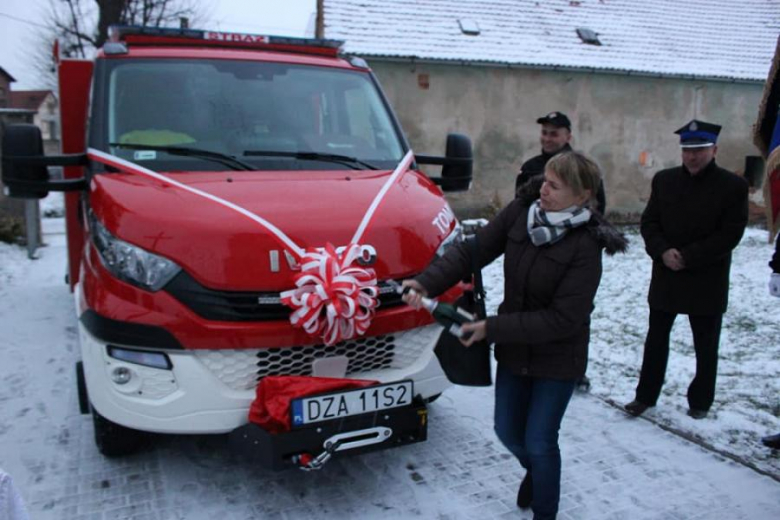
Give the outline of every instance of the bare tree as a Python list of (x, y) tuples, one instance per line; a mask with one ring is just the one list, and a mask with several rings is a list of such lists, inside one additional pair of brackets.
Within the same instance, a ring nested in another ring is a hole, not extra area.
[(64, 57), (77, 58), (87, 58), (108, 39), (108, 29), (112, 25), (169, 26), (178, 27), (182, 18), (187, 18), (192, 24), (197, 24), (199, 19), (204, 16), (199, 0), (49, 0), (49, 9), (45, 21), (46, 29), (41, 29), (38, 38), (42, 44), (31, 51), (31, 58), (43, 82), (48, 86), (55, 84), (51, 59), (51, 50), (54, 40), (59, 41), (60, 55)]

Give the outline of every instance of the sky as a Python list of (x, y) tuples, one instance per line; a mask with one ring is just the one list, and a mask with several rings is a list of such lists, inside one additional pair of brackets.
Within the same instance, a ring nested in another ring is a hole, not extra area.
[[(205, 17), (202, 28), (294, 36), (304, 36), (316, 7), (316, 0), (222, 0), (208, 1), (201, 0)], [(36, 71), (26, 63), (28, 59), (27, 48), (36, 44), (35, 33), (43, 27), (41, 22), (48, 10), (50, 0), (0, 0), (0, 66), (18, 81), (12, 84), (12, 90), (34, 89), (40, 85)]]

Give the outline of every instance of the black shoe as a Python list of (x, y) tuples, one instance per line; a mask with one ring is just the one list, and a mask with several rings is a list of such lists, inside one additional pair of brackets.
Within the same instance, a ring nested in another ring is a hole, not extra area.
[(696, 409), (694, 408), (690, 408), (687, 413), (687, 415), (695, 419), (702, 419), (706, 418), (708, 414), (707, 410)]
[(590, 391), (591, 385), (590, 379), (584, 374), (576, 383), (576, 389), (580, 392), (586, 393)]
[(762, 443), (766, 446), (773, 449), (780, 449), (780, 433), (762, 438)]
[(624, 406), (624, 410), (629, 414), (635, 417), (642, 415), (651, 406), (643, 403), (637, 400), (635, 400), (625, 405)]
[(519, 488), (517, 496), (517, 507), (523, 509), (527, 508), (531, 505), (532, 499), (533, 489), (532, 479), (530, 471), (526, 473), (526, 474)]

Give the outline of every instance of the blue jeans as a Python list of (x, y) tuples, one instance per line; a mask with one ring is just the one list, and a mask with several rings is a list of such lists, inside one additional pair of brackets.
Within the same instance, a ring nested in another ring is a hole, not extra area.
[(523, 467), (533, 475), (533, 489), (532, 508), (535, 520), (554, 519), (557, 515), (560, 493), (561, 462), (558, 440), (558, 433), (562, 419), (575, 387), (577, 380), (558, 380), (515, 375), (507, 368), (498, 364), (495, 388), (495, 429), (498, 437), (508, 450), (516, 456)]

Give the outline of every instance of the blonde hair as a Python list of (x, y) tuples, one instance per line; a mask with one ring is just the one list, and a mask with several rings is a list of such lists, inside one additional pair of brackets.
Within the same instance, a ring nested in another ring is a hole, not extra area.
[(575, 195), (580, 195), (586, 190), (590, 190), (591, 200), (595, 199), (601, 180), (601, 174), (598, 165), (590, 158), (581, 153), (574, 151), (568, 151), (556, 155), (548, 161), (546, 168), (552, 171), (568, 186), (572, 189)]

